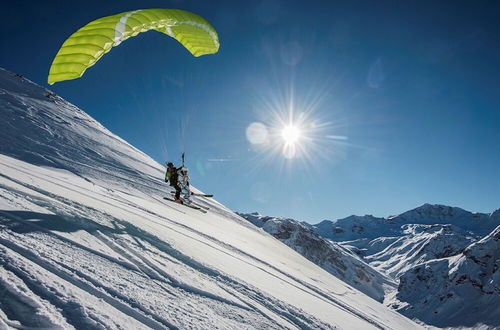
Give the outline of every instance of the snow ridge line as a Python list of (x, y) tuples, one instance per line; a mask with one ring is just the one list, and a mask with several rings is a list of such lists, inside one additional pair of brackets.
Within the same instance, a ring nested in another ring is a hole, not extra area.
[[(162, 329), (165, 327), (172, 329), (178, 329), (175, 326), (166, 322), (159, 322), (142, 314), (133, 308), (115, 298), (112, 297), (100, 291), (89, 284), (70, 275), (51, 264), (43, 260), (38, 256), (32, 252), (9, 241), (3, 238), (0, 238), (0, 244), (9, 249), (19, 254), (34, 263), (64, 280), (85, 291), (92, 295), (101, 299), (121, 312), (135, 319), (139, 322), (153, 329)], [(0, 259), (4, 267), (19, 276), (19, 271), (4, 260)], [(21, 278), (26, 277), (21, 275)]]
[[(100, 123), (76, 106), (56, 95), (57, 99), (52, 102), (61, 106), (65, 111), (64, 115), (68, 118), (68, 114), (76, 113), (82, 117), (72, 116), (71, 120), (78, 120), (92, 123), (92, 125), (83, 125), (85, 128), (104, 135), (109, 138), (126, 146), (144, 157), (149, 157), (142, 151), (131, 145), (121, 138), (112, 133)], [(39, 98), (32, 95), (24, 95), (17, 92), (12, 93), (12, 91), (1, 88), (4, 92), (4, 99), (7, 97), (11, 98), (14, 106), (18, 106), (20, 102), (24, 107), (29, 107), (25, 99), (27, 98), (37, 103), (40, 109), (39, 114), (48, 117), (45, 113), (53, 111), (46, 103), (47, 99), (42, 95), (51, 91), (37, 84), (24, 77), (22, 79), (33, 85), (38, 89), (40, 89)], [(118, 154), (123, 157), (137, 162), (144, 166), (160, 171), (160, 165), (154, 166), (147, 162), (143, 161), (143, 159), (130, 157), (128, 153), (120, 151), (114, 151)], [(75, 165), (75, 160), (64, 157), (62, 159), (71, 164)], [(68, 170), (78, 176), (82, 176), (69, 168)], [(80, 167), (86, 164), (79, 163)], [(113, 164), (112, 162), (108, 162), (108, 164)], [(134, 171), (138, 174), (141, 172)], [(45, 126), (45, 121), (42, 122)], [(102, 162), (102, 157), (99, 162)], [(106, 174), (113, 173), (114, 172), (110, 172)]]

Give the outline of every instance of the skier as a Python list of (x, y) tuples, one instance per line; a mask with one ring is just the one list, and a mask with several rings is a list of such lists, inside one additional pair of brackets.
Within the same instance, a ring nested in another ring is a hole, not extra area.
[(182, 204), (182, 200), (180, 198), (181, 191), (181, 187), (179, 187), (178, 173), (179, 169), (175, 168), (172, 162), (168, 162), (167, 164), (167, 168), (165, 176), (165, 182), (169, 183), (175, 190), (175, 201)]
[(182, 167), (178, 169), (178, 183), (182, 192), (182, 199), (183, 203), (187, 204), (191, 204), (191, 193), (189, 183), (189, 178), (188, 171), (187, 167), (183, 166)]
[(164, 197), (164, 199), (176, 202), (182, 204), (186, 206), (200, 211), (206, 214), (209, 207), (200, 205), (194, 202), (191, 198), (192, 195), (207, 197), (214, 197), (210, 194), (193, 193), (190, 189), (188, 169), (183, 165), (178, 168), (174, 167), (173, 163), (169, 162), (167, 164), (167, 171), (165, 177), (165, 182), (170, 182), (170, 185), (175, 188), (175, 200), (169, 197)]

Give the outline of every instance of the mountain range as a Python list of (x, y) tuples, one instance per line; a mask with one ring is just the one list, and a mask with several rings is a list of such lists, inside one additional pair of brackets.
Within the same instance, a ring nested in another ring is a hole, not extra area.
[(315, 225), (286, 218), (265, 216), (255, 213), (240, 215), (303, 255), (310, 260), (348, 284), (414, 320), (438, 327), (496, 328), (500, 326), (500, 240), (500, 209), (489, 214), (469, 212), (460, 208), (441, 205), (425, 204), (414, 209), (395, 216), (383, 218), (369, 215), (349, 217), (333, 221), (325, 220)]

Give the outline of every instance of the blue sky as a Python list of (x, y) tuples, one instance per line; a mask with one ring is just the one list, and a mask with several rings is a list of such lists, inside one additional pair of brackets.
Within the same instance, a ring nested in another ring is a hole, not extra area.
[[(216, 195), (217, 199), (235, 210), (287, 216), (313, 223), (354, 214), (391, 215), (428, 202), (458, 206), (474, 211), (490, 212), (500, 207), (500, 28), (498, 18), (500, 3), (493, 1), (307, 1), (260, 1), (79, 1), (11, 2), (2, 8), (0, 24), (1, 41), (0, 66), (25, 75), (33, 81), (46, 86), (47, 73), (55, 53), (69, 35), (91, 20), (123, 11), (144, 8), (176, 8), (188, 10), (203, 16), (218, 30), (221, 46), (219, 54), (194, 58), (174, 40), (155, 32), (144, 33), (123, 43), (105, 56), (80, 79), (55, 84), (51, 89), (87, 112), (111, 130), (161, 163), (177, 159), (184, 149), (194, 185)], [(258, 121), (272, 129), (271, 110), (285, 113), (292, 107), (295, 114), (308, 113), (308, 125), (314, 123), (314, 146), (299, 141), (309, 156), (286, 160), (280, 152), (272, 154), (248, 142), (245, 130), (251, 124)]]

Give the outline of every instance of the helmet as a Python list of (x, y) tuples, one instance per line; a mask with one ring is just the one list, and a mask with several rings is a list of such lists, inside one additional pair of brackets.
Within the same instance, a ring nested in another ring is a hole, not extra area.
[(171, 162), (167, 162), (167, 166), (169, 167), (173, 166), (173, 163)]
[(187, 175), (188, 174), (188, 170), (187, 167), (183, 166), (182, 166), (180, 170), (180, 171), (183, 175)]

